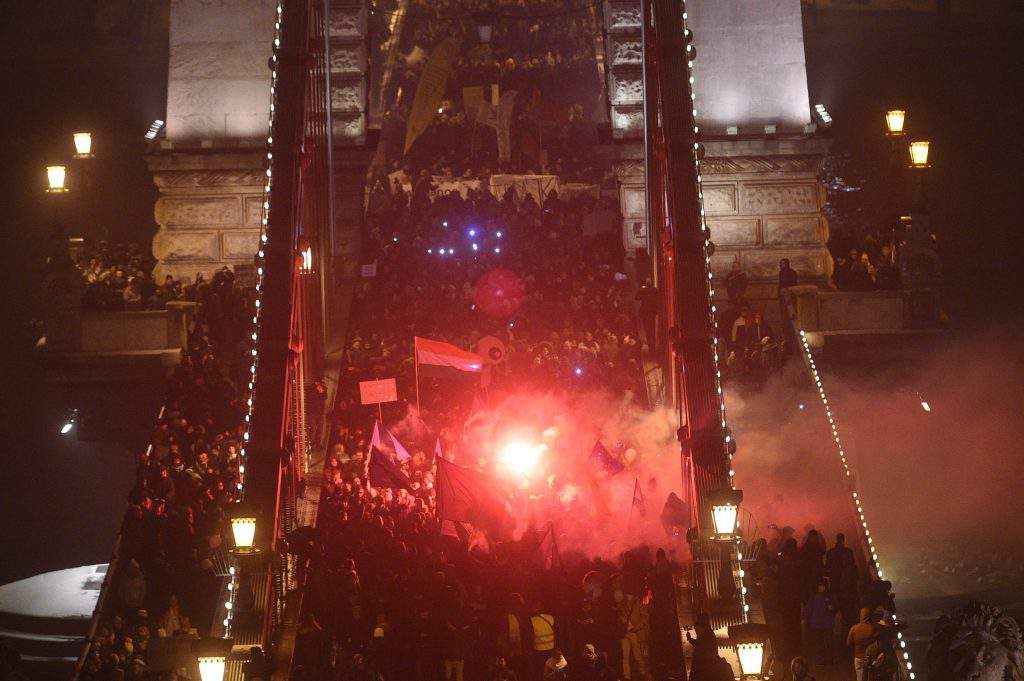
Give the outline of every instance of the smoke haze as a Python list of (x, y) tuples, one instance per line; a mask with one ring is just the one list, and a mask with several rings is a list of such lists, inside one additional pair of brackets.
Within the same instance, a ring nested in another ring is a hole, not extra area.
[[(749, 540), (766, 535), (770, 524), (793, 526), (801, 538), (811, 526), (825, 533), (831, 545), (835, 532), (846, 532), (851, 545), (858, 544), (850, 484), (857, 486), (883, 569), (904, 595), (935, 595), (1003, 585), (1019, 579), (1024, 527), (1019, 521), (1017, 488), (1024, 477), (1021, 360), (1010, 335), (1005, 332), (942, 340), (942, 348), (916, 362), (831, 370), (823, 359), (823, 382), (855, 475), (846, 479), (821, 403), (804, 363), (793, 360), (756, 392), (726, 389), (727, 413), (739, 447), (734, 460), (736, 485), (745, 492), (743, 530)], [(511, 440), (531, 443), (542, 448), (540, 468), (531, 477), (532, 490), (553, 488), (561, 500), (561, 508), (543, 507), (539, 501), (524, 502), (514, 509), (518, 532), (555, 521), (561, 550), (575, 549), (609, 558), (644, 541), (665, 547), (680, 544), (667, 538), (657, 517), (669, 492), (684, 497), (674, 415), (667, 409), (648, 411), (629, 396), (617, 399), (606, 393), (592, 392), (574, 396), (572, 403), (550, 394), (514, 394), (466, 422), (461, 452), (473, 452), (478, 462), (460, 453), (460, 464), (491, 466), (501, 478), (517, 483), (500, 465), (500, 449)], [(589, 457), (597, 439), (622, 456), (628, 468), (615, 476), (607, 475)], [(645, 517), (632, 503), (637, 480), (644, 496)]]

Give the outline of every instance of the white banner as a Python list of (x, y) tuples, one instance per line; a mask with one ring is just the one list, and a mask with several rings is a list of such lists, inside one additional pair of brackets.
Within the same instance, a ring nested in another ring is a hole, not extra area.
[(396, 380), (393, 378), (384, 379), (369, 381), (364, 381), (359, 384), (360, 390), (361, 404), (366, 405), (397, 401), (397, 391)]

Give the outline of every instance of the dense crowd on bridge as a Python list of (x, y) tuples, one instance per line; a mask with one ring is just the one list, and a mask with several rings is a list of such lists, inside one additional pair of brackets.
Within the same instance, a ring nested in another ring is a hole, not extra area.
[(876, 232), (857, 235), (846, 234), (833, 236), (828, 245), (833, 259), (832, 283), (838, 290), (864, 291), (875, 290), (897, 290), (900, 284), (900, 275), (897, 254), (898, 244), (892, 231), (880, 230)]
[[(599, 207), (593, 198), (562, 198), (551, 192), (542, 203), (511, 191), (500, 199), (482, 191), (433, 195), (426, 176), (417, 192), (379, 183), (370, 196), (365, 252), (376, 268), (357, 290), (332, 425), (332, 447), (326, 461), (318, 528), (322, 550), (307, 582), (308, 608), (299, 629), (295, 674), (300, 678), (372, 681), (411, 678), (421, 681), (603, 681), (678, 678), (684, 663), (677, 608), (682, 591), (695, 585), (686, 563), (691, 550), (679, 532), (668, 532), (660, 549), (644, 544), (610, 559), (558, 549), (558, 522), (572, 522), (570, 507), (549, 527), (529, 527), (518, 539), (487, 537), (445, 524), (437, 515), (436, 441), (447, 458), (472, 467), (479, 462), (458, 452), (459, 431), (470, 410), (478, 408), (476, 377), (455, 383), (423, 381), (421, 413), (414, 410), (413, 336), (432, 337), (473, 351), (480, 336), (493, 335), (504, 341), (508, 356), (491, 373), (486, 391), (492, 402), (517, 389), (551, 391), (570, 396), (584, 387), (641, 394), (641, 296), (634, 277), (627, 276), (617, 233), (584, 235), (585, 215)], [(748, 586), (762, 596), (779, 664), (808, 672), (806, 653), (822, 664), (837, 658), (848, 631), (861, 660), (874, 638), (888, 661), (879, 611), (893, 608), (841, 540), (828, 551), (820, 534), (811, 530), (799, 546), (792, 528), (784, 528), (752, 547)], [(359, 404), (358, 381), (396, 376), (400, 406), (389, 406), (386, 421), (414, 420), (422, 430), (404, 441), (412, 457), (399, 462), (405, 484), (374, 483), (367, 471), (371, 436), (377, 413)], [(700, 681), (732, 677), (706, 617), (698, 616), (695, 634), (689, 634), (691, 678)], [(735, 323), (726, 331), (730, 346), (751, 362), (751, 348), (773, 334), (751, 313), (740, 289), (730, 294)], [(506, 294), (497, 305), (483, 294), (496, 268)], [(788, 283), (796, 274), (790, 269), (780, 276)], [(859, 607), (869, 609), (860, 623)]]
[(148, 248), (135, 243), (110, 243), (101, 241), (93, 245), (88, 245), (75, 256), (75, 264), (81, 274), (83, 283), (82, 302), (84, 310), (99, 311), (126, 311), (163, 309), (167, 302), (178, 300), (202, 301), (211, 289), (211, 282), (207, 282), (203, 274), (199, 272), (193, 280), (180, 280), (168, 274), (160, 284), (154, 279), (153, 272), (155, 261)]
[(246, 333), (253, 308), (253, 292), (235, 285), (233, 274), (224, 269), (197, 286), (198, 312), (188, 345), (172, 377), (166, 402), (152, 435), (150, 449), (139, 456), (136, 481), (130, 495), (109, 590), (80, 677), (92, 681), (111, 681), (164, 678), (147, 671), (147, 650), (156, 637), (200, 637), (208, 632), (222, 581), (216, 572), (223, 567), (222, 536), (226, 524), (225, 509), (238, 494), (244, 407), (242, 400), (249, 370), (244, 356)]
[[(592, 6), (565, 1), (473, 3), (413, 0), (406, 9), (399, 50), (408, 57), (397, 60), (386, 96), (397, 101), (387, 109), (381, 140), (390, 170), (404, 164), (414, 173), (427, 168), (433, 175), (475, 178), (497, 172), (549, 173), (576, 180), (599, 181), (603, 172), (593, 156), (597, 136), (589, 115), (598, 102), (596, 95), (600, 78), (593, 50), (596, 33)], [(442, 41), (454, 37), (459, 42), (443, 104), (425, 132), (420, 135), (408, 154), (404, 154), (405, 134), (414, 95), (427, 58)], [(464, 88), (482, 88), (485, 101), (492, 102), (491, 85), (497, 86), (499, 96), (515, 92), (515, 103), (509, 120), (510, 152), (507, 159), (499, 159), (498, 126), (492, 116), (489, 126), (477, 100), (464, 98)], [(477, 20), (482, 9), (495, 12), (489, 43), (479, 44)]]

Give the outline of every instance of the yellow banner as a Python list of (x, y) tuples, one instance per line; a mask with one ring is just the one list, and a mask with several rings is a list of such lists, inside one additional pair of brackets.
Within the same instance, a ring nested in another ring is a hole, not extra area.
[(453, 64), (460, 42), (457, 38), (449, 38), (436, 47), (425, 64), (418, 83), (407, 125), (404, 153), (407, 153), (417, 138), (430, 124), (444, 98), (447, 80), (451, 73)]
[(464, 110), (468, 118), (471, 111), (474, 118), (484, 100), (484, 86), (471, 86), (462, 88)]

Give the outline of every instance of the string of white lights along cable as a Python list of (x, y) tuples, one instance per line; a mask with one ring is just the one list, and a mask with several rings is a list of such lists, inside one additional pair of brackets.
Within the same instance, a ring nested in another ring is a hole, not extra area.
[[(696, 172), (697, 191), (699, 200), (701, 229), (704, 237), (704, 252), (707, 275), (707, 282), (710, 307), (708, 312), (713, 330), (713, 351), (716, 387), (720, 411), (721, 423), (724, 434), (724, 445), (728, 452), (728, 475), (730, 488), (735, 490), (734, 477), (735, 473), (732, 464), (733, 456), (730, 446), (732, 439), (728, 429), (721, 373), (719, 365), (718, 342), (717, 308), (714, 302), (714, 293), (710, 254), (710, 232), (705, 221), (705, 212), (702, 188), (702, 178), (698, 151), (700, 145), (695, 140), (692, 151)], [(687, 74), (691, 101), (694, 136), (698, 135), (699, 129), (696, 124), (697, 116), (695, 101), (693, 66), (694, 49), (691, 42), (687, 42)], [(744, 585), (745, 572), (742, 567), (743, 553), (737, 545), (737, 560), (740, 600), (742, 608), (742, 618), (744, 623), (748, 622), (750, 607), (746, 600), (747, 589)], [(685, 10), (682, 15), (684, 35), (691, 35), (687, 25), (688, 14)], [(737, 518), (737, 529), (741, 526)]]
[[(259, 333), (264, 274), (265, 248), (268, 238), (267, 234), (270, 211), (270, 195), (272, 183), (273, 138), (272, 133), (275, 116), (276, 93), (278, 77), (278, 50), (280, 46), (281, 26), (283, 11), (283, 2), (278, 2), (275, 12), (274, 34), (271, 61), (271, 78), (268, 129), (266, 161), (266, 178), (263, 195), (262, 222), (258, 249), (255, 309), (252, 319), (250, 376), (247, 388), (245, 423), (237, 489), (236, 503), (241, 502), (244, 492), (248, 444), (253, 411), (253, 399), (256, 380), (258, 359), (257, 344)], [(230, 638), (234, 604), (238, 588), (238, 578), (235, 567), (229, 569), (230, 580), (227, 586), (226, 615), (223, 621), (224, 631), (224, 638)]]
[[(879, 564), (879, 557), (868, 526), (861, 498), (853, 483), (854, 477), (839, 431), (835, 416), (829, 401), (805, 331), (800, 329), (800, 338), (808, 368), (819, 394), (831, 431), (831, 435), (839, 455), (845, 474), (849, 479), (848, 487), (851, 491), (852, 498), (865, 540), (871, 555), (871, 564), (879, 579), (884, 579), (884, 573)], [(901, 632), (897, 630), (897, 635), (902, 654), (902, 661), (911, 680), (916, 679), (906, 642)], [(896, 620), (895, 613), (889, 613), (894, 624)]]

